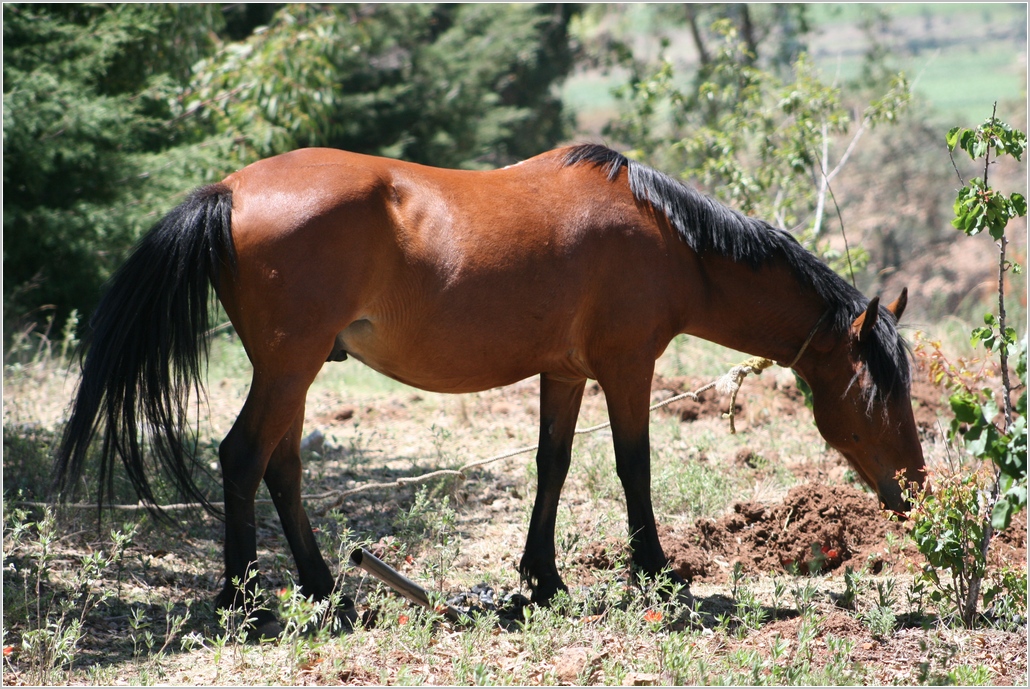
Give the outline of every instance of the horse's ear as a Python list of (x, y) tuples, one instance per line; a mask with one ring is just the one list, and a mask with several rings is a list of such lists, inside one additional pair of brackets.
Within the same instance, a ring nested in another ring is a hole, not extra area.
[(861, 314), (853, 321), (852, 327), (852, 332), (859, 342), (865, 342), (870, 337), (879, 316), (879, 297), (877, 296), (869, 301), (866, 311)]
[(903, 313), (907, 305), (907, 287), (904, 287), (898, 298), (887, 307), (890, 312), (894, 315), (896, 321), (900, 321)]

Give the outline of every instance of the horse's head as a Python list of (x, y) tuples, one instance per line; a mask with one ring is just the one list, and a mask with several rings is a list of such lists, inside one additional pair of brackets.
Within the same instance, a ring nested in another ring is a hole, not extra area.
[(915, 424), (910, 399), (910, 383), (907, 353), (895, 327), (908, 301), (906, 289), (897, 300), (886, 307), (880, 307), (878, 298), (872, 299), (864, 312), (858, 315), (844, 334), (825, 335), (812, 341), (811, 352), (797, 368), (812, 390), (815, 421), (820, 432), (829, 444), (841, 452), (866, 483), (875, 490), (886, 508), (901, 512), (908, 511), (895, 475), (902, 471), (908, 480), (922, 484), (925, 470), (924, 459)]

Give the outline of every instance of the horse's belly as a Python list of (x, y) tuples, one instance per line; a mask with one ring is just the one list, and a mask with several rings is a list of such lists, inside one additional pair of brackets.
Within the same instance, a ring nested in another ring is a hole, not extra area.
[[(375, 326), (369, 320), (360, 320), (350, 325), (337, 336), (337, 342), (347, 354), (385, 375), (408, 385), (433, 392), (454, 393), (475, 392), (511, 384), (542, 372), (557, 373), (572, 378), (591, 377), (571, 348), (557, 354), (546, 348), (535, 348), (526, 344), (531, 338), (490, 337), (485, 339), (481, 336), (474, 338), (447, 331), (405, 333)], [(490, 333), (489, 329), (477, 329), (477, 333)]]

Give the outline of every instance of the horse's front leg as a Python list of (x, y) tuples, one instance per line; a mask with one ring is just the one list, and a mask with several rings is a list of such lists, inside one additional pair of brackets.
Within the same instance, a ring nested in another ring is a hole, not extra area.
[[(608, 372), (598, 380), (605, 392), (613, 436), (617, 473), (624, 488), (628, 515), (630, 543), (634, 569), (653, 579), (668, 568), (668, 561), (659, 540), (651, 499), (649, 424), (649, 405), (653, 363)], [(674, 584), (685, 583), (676, 573), (666, 572)]]
[(586, 380), (572, 381), (557, 380), (541, 374), (540, 433), (537, 457), (538, 487), (524, 554), (520, 564), (520, 572), (532, 589), (534, 603), (547, 605), (558, 591), (567, 591), (555, 565), (555, 525), (560, 494), (570, 466), (572, 445), (577, 419)]

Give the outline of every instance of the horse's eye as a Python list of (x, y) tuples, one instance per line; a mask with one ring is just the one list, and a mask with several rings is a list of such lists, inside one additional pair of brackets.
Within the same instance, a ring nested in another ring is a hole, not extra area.
[(855, 442), (859, 442), (860, 440), (859, 436), (858, 435), (853, 433), (852, 436), (852, 437)]

